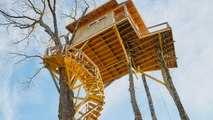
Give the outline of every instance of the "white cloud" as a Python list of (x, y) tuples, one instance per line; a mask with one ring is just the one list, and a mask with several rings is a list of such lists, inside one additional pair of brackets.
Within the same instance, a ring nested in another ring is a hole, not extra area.
[(10, 87), (10, 83), (11, 77), (13, 73), (13, 69), (12, 65), (8, 62), (8, 57), (7, 59), (6, 54), (9, 48), (8, 45), (7, 39), (5, 39), (5, 37), (8, 38), (5, 35), (5, 31), (4, 29), (0, 29), (0, 37), (1, 35), (0, 42), (0, 54), (1, 52), (0, 61), (0, 65), (1, 67), (0, 72), (1, 80), (0, 78), (1, 85), (1, 89), (0, 93), (1, 97), (0, 102), (0, 111), (2, 111), (3, 118), (6, 120), (11, 120), (15, 119), (16, 113), (14, 110), (16, 109), (17, 102), (16, 95), (17, 97), (16, 91), (14, 91), (13, 87)]
[[(0, 95), (1, 93), (0, 106), (1, 106), (3, 115), (5, 120), (14, 120), (16, 115), (16, 111), (13, 111), (16, 109), (17, 101), (16, 97), (17, 95), (16, 91), (12, 90), (9, 86), (8, 83), (9, 83), (8, 79), (9, 80), (12, 74), (12, 69), (4, 69), (5, 72), (1, 71), (1, 73), (5, 73), (1, 75), (1, 90)], [(6, 62), (0, 62), (2, 63), (1, 66), (3, 66), (8, 65), (4, 63)]]
[(0, 42), (0, 67), (1, 65), (0, 74), (1, 77), (0, 82), (0, 89), (1, 87), (0, 94), (0, 118), (4, 119), (5, 120), (18, 120), (21, 115), (19, 109), (20, 111), (20, 106), (22, 106), (25, 104), (37, 104), (41, 102), (42, 98), (41, 90), (39, 86), (35, 88), (31, 88), (37, 90), (27, 91), (29, 92), (20, 91), (24, 88), (24, 84), (23, 86), (19, 83), (24, 77), (25, 81), (27, 78), (21, 74), (26, 70), (22, 68), (27, 67), (26, 62), (19, 65), (15, 65), (13, 64), (19, 60), (19, 58), (12, 58), (12, 55), (9, 54), (10, 51), (14, 51), (17, 52), (21, 50), (23, 50), (23, 45), (12, 45), (11, 42), (20, 38), (20, 33), (17, 31), (10, 32), (8, 35), (5, 29), (6, 28), (0, 27), (0, 37), (1, 35)]

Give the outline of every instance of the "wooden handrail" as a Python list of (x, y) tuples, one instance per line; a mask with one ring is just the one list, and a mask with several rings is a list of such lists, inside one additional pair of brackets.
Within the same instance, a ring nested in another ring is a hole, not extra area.
[[(60, 54), (63, 55), (65, 57), (69, 57), (71, 59), (79, 62), (84, 64), (85, 69), (89, 70), (87, 71), (89, 72), (97, 78), (95, 79), (101, 79), (101, 77), (99, 69), (95, 63), (81, 50), (71, 46), (67, 47), (65, 47), (65, 51), (62, 53)], [(44, 57), (46, 57), (58, 54), (60, 53), (56, 52), (60, 49), (56, 47), (49, 47), (48, 49), (47, 47)]]
[(169, 22), (164, 22), (162, 23), (148, 27), (147, 29), (155, 28), (163, 25), (167, 25), (166, 28), (170, 27), (168, 23)]
[[(142, 34), (142, 36), (151, 34), (159, 31), (167, 29), (171, 29), (170, 24), (169, 26), (168, 22), (165, 22), (155, 25), (142, 29), (138, 30), (141, 32), (142, 32), (146, 30), (150, 32), (146, 34)], [(164, 28), (160, 28), (162, 29), (155, 30), (151, 32), (148, 30), (155, 28), (157, 28), (164, 25), (166, 25), (166, 27)]]

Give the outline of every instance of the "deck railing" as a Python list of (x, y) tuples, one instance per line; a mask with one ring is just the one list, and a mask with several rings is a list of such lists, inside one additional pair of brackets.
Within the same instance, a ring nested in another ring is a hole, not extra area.
[[(171, 29), (168, 23), (168, 22), (161, 23), (147, 28), (140, 29), (136, 22), (132, 17), (128, 10), (124, 8), (126, 7), (125, 6), (120, 6), (122, 7), (118, 8), (115, 10), (113, 11), (116, 11), (118, 9), (119, 13), (117, 11), (115, 15), (115, 12), (114, 14), (115, 23), (119, 22), (125, 19), (128, 19), (131, 24), (138, 35), (139, 36), (141, 36), (156, 32), (157, 31), (166, 29), (170, 28)], [(121, 8), (123, 7), (123, 9)]]
[[(141, 33), (140, 37), (144, 37), (151, 34), (155, 34), (156, 32), (160, 32), (161, 31), (171, 29), (170, 24), (169, 26), (168, 22), (164, 22), (162, 23), (148, 27), (144, 29), (140, 29), (139, 31), (141, 32), (140, 35)], [(146, 30), (149, 32), (145, 34), (144, 34), (143, 30), (144, 32)]]

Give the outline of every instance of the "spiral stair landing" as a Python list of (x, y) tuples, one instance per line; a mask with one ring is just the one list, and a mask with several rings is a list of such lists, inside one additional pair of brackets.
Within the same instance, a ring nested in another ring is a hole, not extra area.
[(104, 100), (104, 87), (100, 73), (98, 68), (81, 50), (70, 47), (63, 52), (64, 53), (58, 54), (58, 49), (56, 48), (48, 48), (46, 52), (45, 56), (43, 59), (43, 61), (47, 68), (53, 73), (54, 73), (54, 78), (59, 80), (59, 69), (60, 67), (64, 67), (66, 69), (67, 81), (66, 81), (70, 88), (70, 90), (74, 91), (74, 98), (73, 100), (75, 108), (75, 114), (74, 118), (77, 120), (83, 120), (81, 119), (92, 120), (98, 120), (98, 118), (101, 114), (99, 113), (103, 110)]

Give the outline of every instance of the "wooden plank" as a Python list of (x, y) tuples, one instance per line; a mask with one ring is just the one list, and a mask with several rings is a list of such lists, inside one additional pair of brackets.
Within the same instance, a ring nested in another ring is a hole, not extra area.
[(115, 31), (119, 41), (123, 49), (123, 51), (125, 54), (127, 62), (129, 63), (129, 61), (128, 57), (127, 52), (124, 45), (121, 37), (117, 28), (117, 26), (114, 26), (114, 29)]

